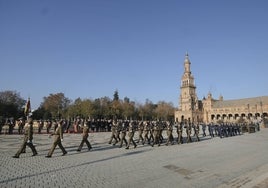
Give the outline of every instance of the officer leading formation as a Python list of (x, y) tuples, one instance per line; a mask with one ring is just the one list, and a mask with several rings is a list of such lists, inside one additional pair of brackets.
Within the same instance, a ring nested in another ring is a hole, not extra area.
[(35, 148), (35, 147), (32, 142), (33, 140), (33, 121), (30, 117), (27, 121), (27, 122), (24, 127), (24, 137), (23, 142), (20, 148), (17, 152), (13, 157), (14, 158), (19, 158), (19, 157), (21, 153), (25, 153), (26, 146), (30, 147), (32, 151), (33, 155), (31, 156), (34, 156), (38, 154)]

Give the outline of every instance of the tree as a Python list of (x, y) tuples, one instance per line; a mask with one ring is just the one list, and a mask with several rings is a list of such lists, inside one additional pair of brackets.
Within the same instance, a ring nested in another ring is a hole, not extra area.
[(112, 103), (111, 110), (113, 118), (114, 119), (120, 119), (121, 117), (121, 108), (122, 110), (121, 105), (121, 101), (119, 99), (119, 95), (117, 89), (114, 93), (113, 98), (114, 96)]
[(118, 101), (119, 99), (119, 94), (117, 89), (114, 93), (113, 98), (114, 96), (113, 101)]
[(162, 120), (166, 121), (169, 120), (173, 120), (174, 118), (174, 110), (175, 110), (172, 103), (168, 103), (164, 101), (159, 101), (157, 105), (157, 106), (154, 111), (155, 111), (156, 116), (158, 120)]
[(124, 119), (132, 119), (135, 113), (135, 102), (130, 102), (129, 98), (125, 97), (123, 102), (122, 105), (122, 117), (124, 117)]
[(95, 107), (97, 106), (99, 107), (98, 111), (98, 115), (97, 118), (100, 119), (112, 119), (113, 113), (111, 109), (112, 109), (112, 102), (110, 98), (108, 97), (103, 97), (95, 100), (96, 104), (95, 102)]
[(21, 116), (25, 116), (23, 114), (23, 107), (26, 103), (26, 100), (23, 99), (18, 92), (14, 91), (6, 90), (8, 91), (4, 91), (0, 92), (0, 114), (5, 117), (12, 117), (17, 118)]
[(144, 116), (146, 120), (151, 120), (156, 119), (154, 112), (154, 110), (156, 106), (156, 105), (152, 103), (153, 102), (148, 99), (146, 99), (146, 101), (143, 107)]
[(58, 93), (54, 94), (50, 94), (48, 97), (44, 97), (43, 100), (44, 100), (42, 104), (41, 105), (43, 108), (51, 113), (53, 118), (61, 118), (65, 116), (66, 116), (67, 111), (67, 107), (68, 107), (71, 101), (69, 100), (71, 99), (66, 98), (63, 93)]
[(79, 96), (79, 98), (75, 99), (73, 103), (74, 104), (69, 105), (68, 111), (68, 115), (74, 118), (77, 116), (82, 116), (82, 100)]
[(33, 112), (32, 118), (35, 119), (43, 119), (47, 120), (48, 119), (52, 119), (52, 114), (48, 111), (43, 108), (45, 107), (39, 107), (38, 109)]

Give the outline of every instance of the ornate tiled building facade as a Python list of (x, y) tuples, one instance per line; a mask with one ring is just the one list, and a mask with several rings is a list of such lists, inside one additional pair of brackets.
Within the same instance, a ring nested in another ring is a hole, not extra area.
[(268, 118), (268, 96), (264, 96), (258, 97), (241, 99), (233, 100), (223, 100), (222, 96), (218, 97), (220, 98), (215, 100), (209, 92), (206, 98), (205, 96), (202, 100), (198, 100), (194, 78), (191, 72), (191, 63), (189, 59), (189, 55), (186, 53), (184, 63), (184, 72), (181, 81), (179, 101), (179, 105), (177, 110), (175, 112), (175, 121), (179, 122), (181, 121), (200, 122), (206, 123), (217, 122), (228, 122), (251, 121), (260, 121), (264, 118)]

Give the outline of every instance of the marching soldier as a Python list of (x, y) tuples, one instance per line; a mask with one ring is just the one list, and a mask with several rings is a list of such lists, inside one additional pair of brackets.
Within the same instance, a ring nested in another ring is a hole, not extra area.
[(164, 139), (163, 135), (162, 134), (164, 129), (166, 125), (164, 122), (159, 122), (159, 139), (160, 143), (162, 143)]
[(150, 144), (150, 140), (149, 136), (148, 136), (150, 131), (150, 127), (149, 122), (144, 121), (144, 139), (143, 144), (147, 141), (148, 144)]
[(193, 124), (194, 134), (196, 137), (196, 141), (200, 141), (199, 136), (198, 137), (199, 133), (199, 125), (198, 124), (196, 125)]
[(116, 136), (116, 128), (117, 120), (113, 120), (112, 124), (111, 125), (111, 137), (109, 143), (110, 145), (112, 142), (114, 138), (115, 142), (118, 142)]
[(115, 124), (115, 138), (116, 138), (114, 143), (112, 144), (115, 145), (120, 141), (120, 134), (122, 126), (122, 124), (121, 120), (119, 121)]
[(82, 140), (77, 150), (79, 152), (80, 152), (82, 148), (84, 143), (86, 143), (86, 144), (88, 148), (89, 151), (90, 149), (91, 151), (92, 147), (89, 141), (88, 142), (89, 131), (89, 127), (88, 122), (85, 121), (83, 126), (80, 126), (82, 129), (83, 130), (82, 135)]
[(154, 124), (153, 137), (153, 142), (152, 146), (153, 148), (155, 144), (159, 144), (157, 145), (160, 146), (160, 127), (159, 122), (155, 122)]
[(32, 142), (33, 138), (33, 122), (31, 118), (29, 118), (26, 125), (24, 127), (25, 131), (24, 129), (24, 139), (20, 149), (18, 151), (13, 157), (14, 158), (19, 158), (20, 154), (25, 152), (26, 145), (30, 147), (33, 153), (32, 157), (33, 156), (34, 156), (38, 154), (35, 148), (35, 147)]
[(188, 143), (192, 142), (191, 135), (191, 125), (189, 121), (185, 126), (186, 130), (187, 138), (187, 143)]
[(132, 122), (130, 122), (128, 129), (128, 134), (129, 138), (127, 147), (124, 149), (129, 149), (130, 143), (133, 143), (135, 149), (137, 146), (137, 145), (133, 139), (134, 138), (135, 128), (135, 124), (132, 120)]
[(183, 123), (182, 122), (178, 124), (177, 129), (178, 138), (177, 143), (179, 144), (183, 144), (183, 136), (182, 138), (183, 130)]
[(149, 127), (150, 137), (149, 138), (150, 142), (154, 142), (154, 123), (153, 122), (149, 122)]
[(202, 125), (203, 137), (206, 137), (206, 124), (204, 122)]
[(124, 121), (122, 124), (121, 134), (121, 138), (119, 147), (120, 149), (123, 145), (123, 142), (125, 142), (127, 148), (128, 144), (128, 143), (125, 137), (126, 137), (126, 134), (128, 126), (128, 121)]
[(173, 141), (174, 139), (172, 134), (173, 128), (173, 126), (171, 122), (167, 122), (167, 131), (166, 129), (167, 135), (167, 141), (166, 145), (170, 145), (169, 144), (173, 145)]
[(223, 138), (222, 132), (223, 133), (222, 129), (222, 125), (217, 125), (217, 133), (220, 138)]
[(236, 135), (240, 135), (241, 134), (240, 131), (240, 125), (238, 124), (233, 125), (235, 126), (236, 134)]
[(143, 134), (144, 126), (143, 122), (141, 121), (138, 126), (138, 141), (137, 142), (138, 144), (141, 139), (143, 146), (144, 144), (144, 139), (142, 135)]
[(211, 123), (212, 124), (208, 124), (209, 135), (212, 137), (210, 138), (214, 137), (213, 128), (213, 124)]
[(57, 145), (58, 145), (60, 149), (61, 149), (63, 154), (61, 155), (63, 156), (67, 154), (67, 152), (63, 146), (62, 147), (63, 135), (62, 125), (63, 121), (61, 119), (58, 123), (57, 128), (56, 128), (54, 133), (50, 135), (54, 135), (54, 141), (51, 148), (46, 157), (49, 158), (51, 158), (52, 155)]

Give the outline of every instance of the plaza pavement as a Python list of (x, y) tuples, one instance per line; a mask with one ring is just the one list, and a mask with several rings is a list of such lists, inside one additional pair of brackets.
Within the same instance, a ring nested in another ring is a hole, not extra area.
[(44, 158), (52, 144), (53, 137), (49, 138), (47, 134), (34, 134), (34, 143), (38, 152), (37, 156), (33, 157), (30, 148), (26, 148), (26, 154), (21, 154), (19, 159), (12, 158), (22, 143), (22, 135), (0, 135), (0, 187), (71, 187), (130, 188), (138, 188), (142, 187), (149, 188), (186, 188), (196, 187), (200, 188), (229, 187), (246, 187), (263, 188), (268, 187), (268, 129), (261, 129), (261, 132), (251, 133), (245, 133), (241, 136), (230, 137), (221, 139), (216, 137), (211, 140), (209, 136), (202, 138), (200, 142), (195, 142), (187, 144), (166, 146), (164, 145), (152, 147), (147, 145), (139, 145), (134, 149), (132, 145), (129, 150), (108, 144), (111, 132), (95, 133), (91, 133), (89, 139), (94, 149), (88, 152), (85, 144), (80, 154), (76, 150), (81, 140), (81, 134), (71, 134), (65, 133), (63, 144), (68, 152), (67, 156), (61, 156), (61, 151), (58, 147), (54, 152), (52, 158)]

